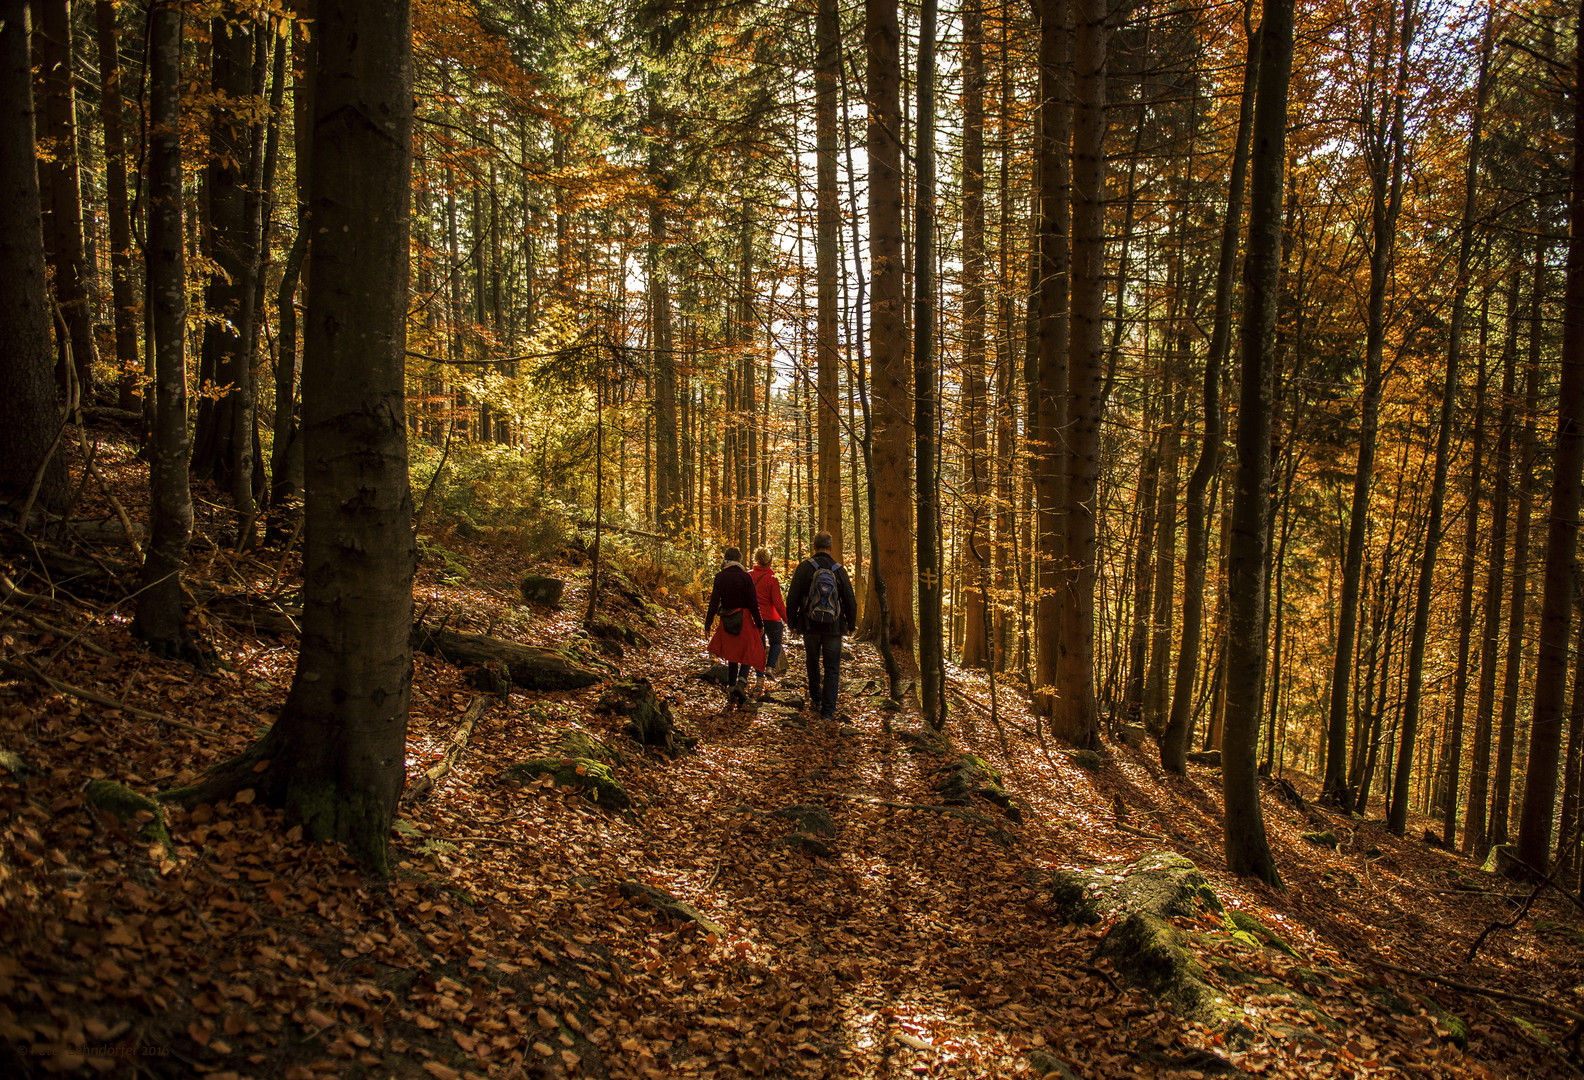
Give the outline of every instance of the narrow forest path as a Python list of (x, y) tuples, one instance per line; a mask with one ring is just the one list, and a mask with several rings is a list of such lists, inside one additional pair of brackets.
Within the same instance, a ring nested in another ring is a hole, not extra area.
[[(722, 689), (693, 677), (705, 659), (696, 610), (655, 605), (632, 585), (607, 593), (600, 614), (643, 637), (615, 659), (580, 631), (587, 567), (524, 564), (506, 544), (449, 536), (424, 548), (419, 608), (454, 627), (569, 651), (613, 677), (648, 677), (694, 749), (673, 757), (636, 747), (598, 704), (605, 684), (574, 692), (513, 692), (484, 710), (458, 763), (424, 800), (403, 802), (391, 841), (398, 871), (389, 883), (363, 879), (338, 848), (311, 843), (250, 798), (164, 814), (168, 845), (135, 810), (121, 817), (96, 807), (87, 781), (115, 781), (145, 796), (187, 781), (246, 746), (277, 712), (293, 674), (296, 638), (237, 621), (217, 599), (267, 595), (283, 566), (204, 544), (194, 550), (192, 579), (217, 595), (193, 613), (223, 665), (207, 675), (141, 652), (112, 601), (94, 600), (86, 579), (32, 609), (6, 601), (0, 708), (0, 1066), (9, 1076), (244, 1077), (839, 1077), (1554, 1076), (1569, 1075), (1558, 1018), (1539, 1006), (1476, 997), (1367, 965), (1372, 959), (1580, 1008), (1578, 914), (1547, 897), (1468, 965), (1460, 957), (1487, 922), (1514, 914), (1525, 891), (1369, 822), (1336, 821), (1338, 850), (1303, 841), (1314, 822), (1270, 794), (1266, 813), (1288, 890), (1275, 894), (1220, 871), (1217, 772), (1195, 765), (1187, 779), (1163, 776), (1145, 749), (1111, 745), (1092, 772), (1059, 747), (1042, 747), (1016, 693), (1002, 693), (999, 731), (990, 721), (982, 675), (951, 671), (950, 745), (998, 770), (1022, 820), (987, 802), (947, 808), (933, 781), (952, 756), (920, 736), (916, 711), (887, 712), (865, 684), (883, 685), (877, 656), (862, 644), (843, 668), (846, 722), (835, 727), (778, 712), (724, 713)], [(1228, 934), (1225, 919), (1200, 912), (1170, 920), (1229, 1013), (1214, 1023), (1189, 1022), (1152, 993), (1121, 980), (1096, 949), (1115, 924), (1069, 924), (1049, 883), (1056, 869), (1117, 871), (1161, 850), (1191, 858), (1226, 906), (1277, 932), (1297, 955)], [(465, 672), (422, 653), (415, 658), (408, 780), (437, 761), (477, 692)], [(630, 805), (604, 810), (571, 784), (502, 781), (508, 768), (574, 748), (604, 754)], [(569, 586), (560, 607), (522, 604), (515, 585), (528, 568), (563, 575)], [(139, 493), (129, 452), (108, 449), (101, 463), (135, 516)], [(37, 598), (51, 587), (21, 550), (3, 555), (6, 577)], [(649, 900), (666, 893), (716, 927), (664, 915)], [(1452, 1043), (1442, 1006), (1469, 1023), (1468, 1051)], [(795, 648), (781, 690), (798, 692), (801, 656)], [(100, 543), (93, 556), (114, 570), (125, 553)]]

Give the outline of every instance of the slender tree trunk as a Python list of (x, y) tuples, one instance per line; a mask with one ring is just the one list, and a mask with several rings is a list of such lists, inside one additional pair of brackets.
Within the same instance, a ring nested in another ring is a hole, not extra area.
[(1389, 41), (1381, 56), (1388, 59), (1396, 48), (1398, 60), (1394, 89), (1376, 121), (1373, 99), (1366, 107), (1362, 120), (1370, 165), (1372, 211), (1369, 256), (1370, 276), (1367, 304), (1364, 384), (1360, 402), (1359, 446), (1345, 560), (1337, 653), (1332, 675), (1328, 735), (1328, 769), (1321, 796), (1337, 805), (1347, 800), (1340, 771), (1334, 767), (1344, 748), (1350, 670), (1346, 658), (1351, 654), (1357, 620), (1359, 579), (1366, 536), (1380, 403), (1383, 389), (1382, 359), (1385, 339), (1385, 299), (1394, 264), (1396, 228), (1401, 206), (1402, 179), (1407, 153), (1404, 138), (1409, 52), (1414, 33), (1414, 0), (1404, 0), (1401, 42)]
[(990, 462), (987, 456), (990, 425), (987, 404), (985, 321), (984, 184), (984, 81), (982, 0), (969, 0), (964, 12), (964, 51), (963, 68), (964, 98), (962, 180), (963, 203), (963, 356), (962, 433), (966, 463), (966, 528), (960, 532), (958, 560), (963, 566), (964, 582), (962, 593), (964, 666), (983, 667), (990, 663), (986, 628), (987, 598), (982, 588), (987, 575), (981, 557), (987, 554), (984, 532), (990, 516)]
[(810, 528), (831, 533), (833, 554), (839, 561), (843, 559), (842, 478), (838, 376), (841, 359), (839, 338), (838, 271), (840, 212), (838, 201), (838, 92), (842, 65), (840, 12), (836, 0), (818, 0), (816, 19), (817, 62), (815, 80), (816, 165), (816, 365), (817, 371), (815, 411), (818, 453), (816, 516)]
[(1056, 725), (1058, 672), (1066, 566), (1063, 526), (1067, 410), (1069, 405), (1071, 216), (1070, 151), (1072, 140), (1072, 88), (1071, 0), (1043, 0), (1039, 7), (1038, 201), (1037, 242), (1031, 269), (1030, 316), (1037, 329), (1029, 344), (1035, 361), (1033, 376), (1027, 380), (1034, 443), (1030, 460), (1035, 598), (1033, 692), (1037, 709)]
[(1204, 496), (1219, 464), (1221, 436), (1220, 379), (1230, 349), (1233, 282), (1246, 184), (1259, 54), (1258, 33), (1248, 34), (1238, 125), (1229, 179), (1227, 205), (1222, 222), (1211, 341), (1204, 372), (1202, 398), (1204, 433), (1198, 458), (1188, 483), (1185, 498), (1186, 542), (1182, 612), (1182, 626), (1170, 714), (1161, 745), (1162, 767), (1185, 776), (1194, 668), (1200, 650), (1204, 586), (1208, 553), (1209, 512)]
[(105, 172), (113, 311), (119, 408), (130, 410), (138, 408), (137, 379), (141, 371), (137, 341), (138, 327), (136, 294), (132, 277), (132, 235), (126, 176), (126, 159), (116, 5), (110, 0), (97, 0), (95, 6), (104, 140)]
[(935, 326), (935, 44), (937, 0), (922, 0), (917, 77), (917, 185), (914, 288), (914, 419), (918, 525), (917, 544), (921, 709), (924, 722), (937, 731), (945, 725), (944, 658), (937, 427), (938, 385)]
[(0, 393), (13, 411), (11, 422), (0, 426), (0, 497), (20, 508), (30, 497), (45, 510), (62, 511), (72, 498), (65, 456), (60, 447), (64, 420), (54, 375), (45, 249), (42, 228), (42, 198), (39, 183), (30, 42), (31, 24), (28, 0), (5, 0), (0, 5), (0, 161)]
[[(1580, 485), (1584, 478), (1584, 152), (1584, 56), (1575, 44), (1574, 123), (1569, 210), (1570, 227), (1563, 315), (1563, 342), (1555, 450), (1532, 719), (1517, 857), (1540, 875), (1547, 871), (1561, 742), (1561, 726), (1565, 706), (1570, 625), (1580, 506)], [(1584, 7), (1581, 3), (1575, 27), (1584, 34)], [(1537, 309), (1534, 326), (1538, 330), (1540, 317)], [(1536, 284), (1536, 309), (1541, 289)]]
[(1475, 728), (1463, 846), (1464, 853), (1483, 859), (1488, 847), (1488, 822), (1492, 735), (1501, 621), (1501, 588), (1506, 567), (1511, 481), (1511, 454), (1516, 368), (1517, 284), (1510, 282), (1506, 308), (1507, 326), (1503, 351), (1503, 378), (1494, 469), (1496, 473), (1484, 595), (1482, 601), (1481, 668), (1476, 707)]
[[(1162, 449), (1157, 488), (1158, 501), (1155, 517), (1155, 567), (1153, 575), (1153, 599), (1150, 621), (1149, 661), (1146, 671), (1143, 696), (1143, 720), (1150, 732), (1158, 736), (1163, 733), (1169, 706), (1167, 672), (1170, 662), (1176, 582), (1176, 555), (1178, 480), (1181, 455), (1181, 425), (1185, 410), (1185, 393), (1179, 388), (1167, 404), (1168, 411), (1162, 433)], [(1168, 349), (1165, 366), (1168, 376), (1166, 391), (1171, 394), (1171, 373), (1175, 365)]]
[(181, 574), (193, 529), (193, 510), (188, 481), (188, 436), (185, 341), (187, 312), (180, 129), (182, 6), (179, 0), (155, 0), (149, 14), (149, 80), (150, 84), (147, 270), (146, 296), (153, 309), (154, 337), (149, 346), (156, 366), (153, 396), (155, 422), (150, 447), (151, 526), (133, 632), (159, 654), (171, 656), (191, 656), (192, 644), (183, 616)]
[[(1485, 309), (1482, 303), (1479, 353), (1474, 406), (1474, 420), (1468, 475), (1458, 614), (1458, 654), (1453, 694), (1451, 730), (1447, 755), (1446, 801), (1443, 807), (1443, 842), (1450, 850), (1456, 843), (1458, 822), (1460, 771), (1464, 754), (1466, 700), (1468, 691), (1473, 615), (1473, 596), (1479, 541), (1479, 508), (1481, 497), (1481, 473), (1484, 455), (1484, 415), (1488, 371), (1485, 347)], [(1455, 305), (1453, 326), (1459, 326), (1458, 311)]]
[(1279, 886), (1280, 878), (1266, 838), (1256, 761), (1265, 654), (1262, 630), (1264, 623), (1266, 548), (1269, 542), (1268, 502), (1271, 383), (1276, 348), (1282, 242), (1283, 171), (1286, 160), (1287, 101), (1293, 54), (1293, 10), (1291, 0), (1263, 0), (1250, 179), (1251, 188), (1248, 253), (1245, 259), (1240, 402), (1237, 438), (1238, 466), (1229, 562), (1230, 595), (1225, 726), (1222, 745), (1226, 861), (1230, 871)]
[(33, 42), (40, 71), (43, 125), (38, 166), (42, 198), (46, 214), (46, 250), (52, 265), (54, 289), (67, 330), (61, 345), (68, 346), (81, 398), (86, 402), (94, 390), (93, 364), (97, 358), (89, 282), (92, 267), (85, 253), (82, 193), (76, 119), (71, 0), (36, 0), (34, 7), (38, 20)]
[(1464, 224), (1460, 238), (1457, 285), (1439, 420), (1428, 520), (1420, 565), (1406, 676), (1407, 682), (1401, 730), (1401, 742), (1387, 826), (1398, 836), (1404, 835), (1407, 822), (1408, 797), (1419, 715), (1435, 565), (1440, 543), (1449, 461), (1453, 409), (1459, 386), (1460, 340), (1468, 266), (1471, 255), (1479, 131), (1477, 119), (1471, 137), (1470, 162), (1466, 180)]
[(1513, 555), (1504, 682), (1493, 785), (1489, 840), (1491, 846), (1508, 843), (1512, 778), (1518, 727), (1518, 709), (1527, 623), (1530, 526), (1532, 515), (1538, 402), (1540, 317), (1545, 273), (1541, 253), (1537, 250), (1534, 271), (1529, 346), (1525, 377), (1524, 419), (1517, 450), (1518, 463), (1517, 512), (1514, 528)]

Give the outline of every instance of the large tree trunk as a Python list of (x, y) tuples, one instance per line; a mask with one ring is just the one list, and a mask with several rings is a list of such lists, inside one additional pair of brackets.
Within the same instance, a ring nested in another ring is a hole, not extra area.
[(1253, 136), (1248, 254), (1245, 259), (1240, 402), (1237, 437), (1238, 463), (1228, 570), (1230, 593), (1225, 724), (1222, 743), (1226, 862), (1230, 871), (1277, 885), (1281, 881), (1266, 838), (1256, 762), (1265, 651), (1263, 640), (1266, 554), (1269, 537), (1268, 493), (1272, 370), (1276, 351), (1282, 241), (1283, 172), (1286, 158), (1287, 101), (1293, 54), (1293, 0), (1264, 0)]
[(65, 455), (58, 449), (64, 419), (54, 379), (41, 198), (37, 166), (30, 47), (30, 16), (28, 0), (6, 0), (0, 7), (0, 391), (12, 412), (12, 421), (0, 426), (0, 497), (19, 506), (38, 479), (36, 502), (47, 510), (62, 511), (71, 498)]
[(1054, 735), (1078, 746), (1093, 744), (1098, 738), (1094, 658), (1100, 427), (1104, 403), (1104, 352), (1105, 264), (1104, 251), (1107, 5), (1103, 0), (1083, 0), (1074, 6), (1071, 262), (1071, 319), (1066, 370), (1065, 474), (1061, 495), (1063, 549), (1065, 556), (1057, 662), (1058, 704), (1051, 724)]
[(189, 487), (186, 358), (187, 286), (185, 268), (182, 158), (180, 145), (182, 9), (180, 0), (160, 0), (151, 7), (149, 22), (150, 141), (146, 297), (152, 308), (153, 339), (149, 344), (155, 371), (153, 391), (154, 422), (150, 444), (150, 485), (151, 525), (133, 631), (156, 652), (171, 656), (191, 655), (192, 646), (182, 608), (182, 569), (193, 529), (193, 506)]
[(1247, 176), (1259, 53), (1258, 32), (1248, 37), (1238, 124), (1229, 180), (1227, 207), (1222, 222), (1211, 341), (1204, 371), (1202, 397), (1204, 431), (1199, 456), (1188, 482), (1185, 498), (1186, 540), (1182, 609), (1182, 628), (1169, 717), (1161, 744), (1161, 763), (1165, 769), (1185, 776), (1191, 714), (1193, 677), (1201, 645), (1203, 617), (1203, 594), (1208, 554), (1209, 511), (1205, 494), (1219, 464), (1221, 439), (1220, 381), (1230, 347), (1233, 284)]
[(119, 408), (130, 410), (138, 408), (136, 386), (140, 370), (137, 339), (138, 327), (136, 294), (132, 279), (132, 240), (126, 178), (126, 159), (120, 74), (119, 39), (115, 4), (109, 0), (97, 0), (95, 7), (99, 59), (112, 296)]
[(45, 144), (37, 160), (42, 195), (46, 211), (46, 249), (52, 265), (54, 286), (67, 332), (63, 344), (68, 344), (82, 399), (86, 403), (93, 389), (93, 363), (97, 358), (89, 284), (91, 269), (85, 254), (82, 199), (74, 82), (71, 0), (38, 0), (34, 6), (39, 19), (34, 41), (41, 78)]
[[(904, 266), (902, 242), (902, 197), (899, 27), (896, 0), (865, 0), (868, 92), (869, 234), (872, 308), (871, 323), (872, 469), (869, 480), (875, 492), (875, 549), (870, 553), (875, 567), (884, 575), (890, 639), (893, 646), (909, 656), (915, 639), (913, 560), (914, 512), (909, 464), (913, 446), (908, 330), (904, 315)], [(874, 638), (880, 633), (879, 606), (871, 580), (869, 600), (865, 600), (860, 636)]]
[(179, 797), (191, 801), (250, 786), (314, 838), (342, 841), (369, 871), (389, 874), (387, 837), (402, 786), (411, 677), (412, 580), (415, 564), (403, 394), (407, 294), (412, 108), (411, 34), (408, 4), (399, 0), (344, 0), (321, 11), (314, 123), (315, 159), (311, 203), (315, 208), (314, 275), (309, 287), (303, 383), (303, 435), (308, 484), (305, 510), (303, 631), (296, 676), (279, 719), (258, 743)]

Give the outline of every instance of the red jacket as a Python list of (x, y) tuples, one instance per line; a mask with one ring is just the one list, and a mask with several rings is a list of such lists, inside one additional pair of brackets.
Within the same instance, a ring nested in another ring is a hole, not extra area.
[(787, 619), (787, 613), (781, 588), (772, 568), (768, 566), (756, 566), (748, 572), (754, 581), (761, 615), (765, 621), (778, 621), (784, 623)]

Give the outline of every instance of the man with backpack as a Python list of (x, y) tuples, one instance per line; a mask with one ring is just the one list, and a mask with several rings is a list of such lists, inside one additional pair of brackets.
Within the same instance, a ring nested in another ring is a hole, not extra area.
[(818, 708), (822, 719), (834, 720), (839, 688), (839, 672), (843, 635), (853, 629), (857, 608), (856, 598), (846, 570), (831, 554), (832, 536), (823, 530), (813, 537), (813, 553), (798, 565), (791, 580), (787, 600), (788, 620), (792, 628), (803, 635), (808, 676), (810, 708)]

